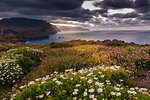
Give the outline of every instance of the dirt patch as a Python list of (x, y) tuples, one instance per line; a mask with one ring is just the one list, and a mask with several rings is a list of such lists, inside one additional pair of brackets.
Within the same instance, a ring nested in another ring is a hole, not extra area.
[(147, 70), (146, 73), (146, 77), (135, 77), (133, 80), (134, 84), (139, 87), (142, 86), (148, 89), (149, 91), (150, 89), (150, 70)]

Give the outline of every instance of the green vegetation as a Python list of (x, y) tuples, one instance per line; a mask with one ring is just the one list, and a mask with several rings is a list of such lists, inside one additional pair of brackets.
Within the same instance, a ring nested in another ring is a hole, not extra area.
[[(122, 46), (120, 45), (116, 45), (116, 43), (112, 43), (111, 45), (99, 45), (95, 42), (91, 41), (90, 42), (86, 41), (77, 41), (72, 41), (60, 43), (54, 43), (43, 45), (18, 45), (18, 47), (15, 44), (11, 46), (2, 46), (8, 48), (3, 50), (2, 49), (1, 59), (15, 59), (17, 63), (25, 74), (20, 76), (24, 78), (21, 81), (16, 83), (19, 86), (15, 86), (12, 88), (16, 91), (11, 91), (9, 87), (6, 91), (1, 87), (0, 94), (0, 99), (4, 98), (7, 94), (8, 90), (12, 94), (6, 97), (8, 98), (13, 97), (17, 100), (22, 100), (30, 98), (34, 100), (36, 99), (53, 100), (66, 99), (71, 100), (75, 97), (88, 99), (90, 95), (101, 99), (105, 98), (110, 99), (116, 99), (120, 100), (124, 99), (143, 100), (149, 100), (148, 93), (145, 88), (134, 88), (134, 84), (130, 77), (135, 78), (135, 76), (146, 76), (146, 74), (141, 74), (150, 67), (150, 46), (130, 45), (126, 45)], [(86, 88), (88, 92), (90, 89), (94, 89), (94, 92), (91, 93), (87, 92), (88, 95), (86, 97), (82, 95), (86, 92), (85, 90)], [(95, 85), (95, 82), (104, 83), (104, 87), (99, 87)], [(88, 82), (89, 78), (93, 80), (93, 82), (90, 86)], [(78, 89), (77, 95), (73, 95), (74, 89)], [(67, 73), (66, 71), (67, 69), (73, 69)], [(82, 77), (88, 78), (86, 80), (80, 79)], [(113, 92), (118, 93), (119, 97), (117, 94), (113, 95), (112, 96)], [(90, 76), (86, 75), (90, 73), (94, 73)], [(64, 75), (65, 79), (61, 78), (61, 75)], [(98, 89), (104, 92), (98, 93)], [(82, 75), (80, 71), (86, 72)], [(99, 77), (102, 75), (106, 76), (103, 78)], [(119, 88), (119, 91), (117, 91), (115, 87)], [(25, 46), (31, 47), (26, 49)], [(58, 80), (53, 81), (56, 77)], [(76, 87), (79, 83), (80, 87)], [(88, 68), (87, 71), (85, 71), (85, 68)], [(77, 72), (77, 75), (72, 74)], [(98, 78), (96, 81), (94, 77)], [(112, 83), (109, 85), (106, 83)], [(20, 48), (16, 50), (15, 48)], [(80, 69), (84, 68), (84, 70)], [(113, 69), (117, 68), (117, 70)], [(102, 72), (102, 74), (98, 73)], [(35, 48), (37, 49), (30, 49)], [(31, 85), (28, 84), (31, 83)]]
[(29, 72), (31, 67), (36, 66), (42, 59), (42, 52), (38, 50), (34, 49), (26, 48), (20, 48), (18, 49), (12, 49), (6, 52), (1, 55), (2, 56), (0, 62), (0, 85), (11, 86), (17, 81), (21, 78), (23, 77), (23, 73), (25, 73)]

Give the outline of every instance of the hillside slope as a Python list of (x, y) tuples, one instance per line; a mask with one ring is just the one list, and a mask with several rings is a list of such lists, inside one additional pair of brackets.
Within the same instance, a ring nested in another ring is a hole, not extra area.
[(43, 20), (30, 19), (24, 18), (12, 18), (6, 19), (7, 18), (0, 20), (0, 28), (5, 28), (10, 29), (17, 32), (16, 33), (15, 35), (18, 35), (16, 36), (25, 40), (34, 39), (48, 38), (50, 34), (55, 34), (60, 30), (55, 26), (50, 24)]

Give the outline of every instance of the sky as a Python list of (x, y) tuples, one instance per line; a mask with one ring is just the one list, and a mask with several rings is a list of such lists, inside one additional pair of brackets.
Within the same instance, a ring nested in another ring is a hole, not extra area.
[(83, 27), (97, 30), (101, 29), (102, 30), (110, 29), (119, 30), (119, 29), (126, 30), (124, 29), (131, 30), (149, 30), (150, 28), (150, 0), (0, 0), (0, 19), (4, 18), (17, 17), (21, 17), (37, 19), (42, 19), (54, 24), (55, 25), (59, 25), (70, 26), (74, 27), (79, 26)]

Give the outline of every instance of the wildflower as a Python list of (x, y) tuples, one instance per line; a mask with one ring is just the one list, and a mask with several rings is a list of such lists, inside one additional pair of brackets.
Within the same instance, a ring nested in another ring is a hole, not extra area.
[(125, 80), (121, 79), (118, 81), (122, 82)]
[(119, 88), (115, 88), (116, 91), (119, 91), (121, 89)]
[(134, 91), (132, 91), (132, 94), (135, 95), (137, 93)]
[(135, 100), (138, 100), (138, 97), (135, 97)]
[(81, 84), (76, 84), (76, 87), (79, 87), (80, 85)]
[(73, 97), (73, 100), (77, 100), (77, 97)]
[(135, 89), (134, 88), (130, 88), (130, 90), (134, 91)]
[(94, 89), (89, 89), (90, 94), (91, 93), (94, 92)]
[(36, 82), (32, 81), (28, 83), (28, 86), (35, 84), (35, 83)]
[(111, 80), (106, 80), (107, 83), (111, 82), (109, 81)]
[(96, 77), (93, 78), (96, 80), (98, 80), (98, 78)]
[(75, 92), (78, 92), (78, 89), (74, 89)]
[(104, 85), (104, 83), (99, 83), (99, 87), (103, 87)]
[(48, 96), (51, 92), (49, 91), (45, 94)]
[(129, 91), (127, 91), (130, 95), (132, 92), (128, 90)]
[(93, 82), (90, 78), (88, 81), (88, 83), (92, 83)]
[(77, 94), (77, 93), (76, 91), (71, 94), (75, 95)]
[(121, 94), (119, 91), (116, 95), (116, 96), (120, 96)]
[(97, 100), (97, 98), (93, 98), (92, 100)]
[(92, 98), (90, 99), (94, 98), (94, 95), (89, 95), (89, 98)]
[(58, 78), (53, 78), (53, 81), (56, 81), (57, 79)]
[(43, 98), (44, 97), (43, 93), (42, 95), (39, 95), (39, 98)]
[(111, 92), (111, 95), (115, 95), (115, 92)]
[(83, 96), (87, 96), (87, 92), (85, 92), (84, 91)]
[(104, 76), (106, 75), (101, 75), (102, 78), (106, 77)]
[(99, 82), (95, 82), (95, 85), (99, 86), (100, 83)]
[(122, 85), (118, 84), (116, 86), (120, 87)]
[(102, 88), (98, 88), (98, 93), (103, 92), (103, 89)]

